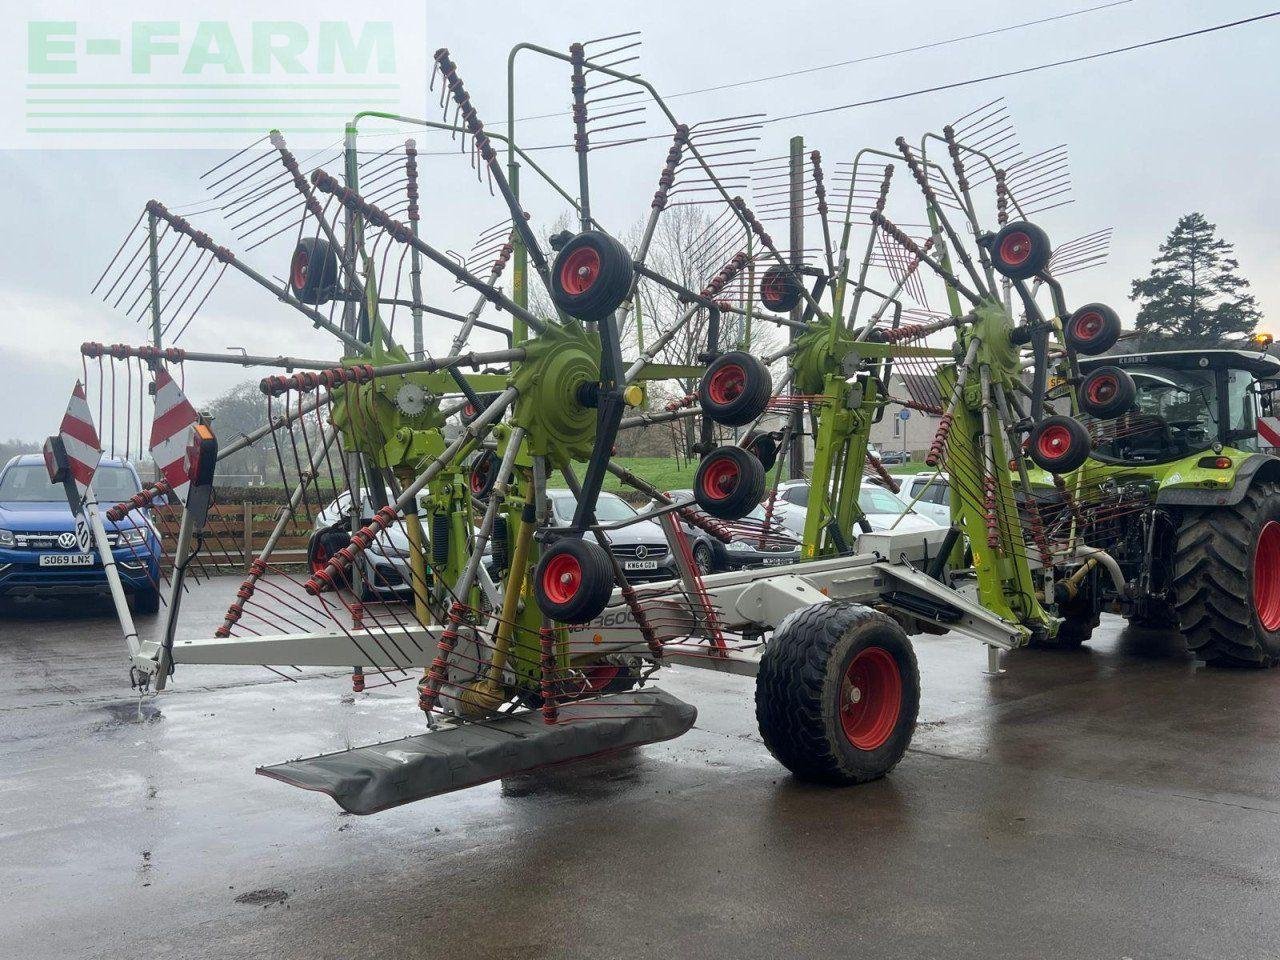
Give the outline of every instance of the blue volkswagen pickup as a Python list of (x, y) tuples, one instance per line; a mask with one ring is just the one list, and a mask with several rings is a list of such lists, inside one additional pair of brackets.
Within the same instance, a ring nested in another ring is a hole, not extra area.
[[(108, 587), (105, 571), (95, 550), (81, 552), (77, 545), (74, 520), (61, 485), (51, 484), (42, 455), (32, 454), (12, 458), (0, 472), (0, 597), (107, 593)], [(121, 580), (137, 614), (156, 613), (159, 602), (159, 544), (147, 515), (137, 510), (117, 524), (105, 519), (105, 510), (141, 491), (141, 483), (135, 468), (124, 460), (103, 458), (93, 482)]]

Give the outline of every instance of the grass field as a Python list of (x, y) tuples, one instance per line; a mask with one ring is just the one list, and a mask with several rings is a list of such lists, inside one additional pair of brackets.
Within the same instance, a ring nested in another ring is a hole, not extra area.
[[(682, 459), (678, 461), (673, 457), (625, 457), (616, 459), (619, 464), (662, 490), (691, 488), (697, 462)], [(612, 475), (607, 475), (605, 482), (605, 489), (617, 492), (624, 489), (620, 481)]]

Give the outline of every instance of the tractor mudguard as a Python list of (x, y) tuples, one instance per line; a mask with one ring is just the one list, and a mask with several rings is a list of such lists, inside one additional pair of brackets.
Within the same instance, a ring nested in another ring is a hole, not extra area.
[(1256, 476), (1262, 471), (1271, 478), (1280, 479), (1280, 457), (1264, 454), (1252, 454), (1235, 470), (1234, 483), (1230, 488), (1209, 488), (1177, 487), (1159, 490), (1156, 500), (1158, 506), (1192, 506), (1199, 507), (1232, 506), (1241, 501)]

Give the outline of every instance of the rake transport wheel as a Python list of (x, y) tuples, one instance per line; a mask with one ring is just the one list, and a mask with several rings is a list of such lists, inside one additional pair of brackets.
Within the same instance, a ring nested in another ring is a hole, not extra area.
[(992, 238), (989, 249), (993, 265), (998, 272), (1011, 279), (1020, 280), (1031, 278), (1046, 268), (1052, 256), (1052, 249), (1048, 236), (1041, 228), (1027, 221), (1016, 221), (1005, 226)]
[(1064, 332), (1064, 340), (1076, 353), (1090, 356), (1104, 353), (1118, 342), (1121, 331), (1121, 322), (1117, 313), (1107, 305), (1099, 303), (1091, 303), (1076, 309), (1068, 320)]
[(771, 432), (750, 434), (742, 446), (757, 458), (766, 472), (772, 470), (776, 463), (778, 454), (780, 437), (776, 434)]
[(486, 499), (492, 491), (497, 482), (498, 465), (497, 458), (491, 450), (485, 450), (473, 461), (468, 478), (468, 485), (471, 495), (476, 498), (482, 500)]
[(781, 313), (789, 312), (800, 303), (803, 293), (794, 272), (780, 265), (775, 265), (766, 270), (761, 279), (759, 286), (759, 299), (763, 306), (772, 312)]
[(1091, 447), (1090, 437), (1084, 426), (1078, 421), (1066, 416), (1050, 416), (1036, 424), (1028, 438), (1028, 454), (1036, 465), (1050, 473), (1061, 474), (1068, 473), (1080, 467), (1088, 457)]
[(608, 603), (615, 584), (612, 564), (604, 549), (594, 542), (578, 539), (562, 539), (544, 551), (534, 572), (533, 589), (538, 608), (548, 617), (561, 623), (576, 624), (588, 622), (600, 614)]
[(694, 479), (694, 496), (699, 508), (713, 517), (725, 520), (740, 520), (759, 504), (765, 493), (766, 479), (764, 468), (752, 453), (738, 446), (722, 446), (710, 452), (699, 464)]
[(1077, 389), (1077, 398), (1080, 409), (1085, 413), (1098, 419), (1114, 419), (1129, 409), (1136, 399), (1137, 389), (1132, 377), (1123, 369), (1113, 366), (1103, 366), (1092, 370), (1082, 378)]
[(1191, 651), (1211, 665), (1269, 667), (1280, 664), (1280, 484), (1255, 481), (1236, 505), (1185, 510), (1180, 526), (1173, 578), (1174, 603), (1184, 637)]
[(599, 231), (589, 231), (572, 238), (559, 250), (551, 274), (551, 294), (555, 305), (569, 315), (585, 322), (599, 322), (618, 308), (630, 293), (634, 275), (634, 266), (629, 252), (617, 240)]
[(763, 362), (753, 355), (742, 351), (733, 351), (723, 354), (710, 364), (700, 382), (698, 392), (701, 408), (712, 421), (727, 426), (742, 426), (752, 422), (766, 409), (772, 393), (772, 379)]
[(336, 253), (326, 239), (319, 237), (302, 237), (297, 244), (290, 262), (289, 279), (290, 290), (297, 299), (303, 303), (317, 305), (325, 303), (332, 299), (336, 291), (339, 264)]
[(837, 601), (804, 607), (785, 618), (767, 645), (760, 664), (755, 693), (757, 722), (764, 742), (775, 758), (800, 779), (838, 785), (861, 783), (883, 777), (900, 761), (913, 736), (919, 705), (919, 673), (913, 649), (903, 630), (891, 617), (855, 602)]

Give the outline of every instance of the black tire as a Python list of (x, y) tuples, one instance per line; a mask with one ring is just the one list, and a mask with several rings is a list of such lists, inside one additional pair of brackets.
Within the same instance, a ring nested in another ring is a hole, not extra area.
[(728, 426), (742, 426), (752, 422), (764, 412), (772, 394), (773, 385), (771, 375), (763, 362), (753, 355), (742, 351), (732, 351), (720, 356), (709, 365), (698, 387), (699, 401), (704, 414), (716, 423)]
[(1085, 576), (1074, 596), (1067, 596), (1065, 586), (1059, 583), (1058, 614), (1064, 619), (1053, 637), (1040, 637), (1034, 644), (1042, 648), (1062, 650), (1074, 650), (1080, 647), (1090, 639), (1093, 631), (1100, 624), (1100, 607), (1098, 601), (1097, 582), (1098, 572), (1094, 570)]
[(1016, 221), (1005, 226), (992, 238), (989, 249), (993, 267), (1003, 275), (1015, 280), (1027, 279), (1043, 271), (1052, 257), (1052, 249), (1048, 236), (1041, 228), (1027, 221)]
[(551, 272), (551, 293), (554, 304), (565, 313), (585, 322), (598, 322), (614, 312), (629, 295), (634, 277), (634, 265), (630, 254), (622, 244), (608, 235), (598, 231), (589, 231), (573, 237), (559, 250)]
[(1028, 445), (1028, 454), (1039, 467), (1051, 473), (1064, 474), (1079, 468), (1087, 459), (1091, 449), (1091, 442), (1088, 432), (1082, 424), (1071, 418), (1063, 416), (1051, 416), (1037, 423), (1030, 433)]
[(700, 574), (704, 575), (715, 572), (715, 554), (710, 544), (703, 542), (696, 542), (692, 549), (692, 555), (696, 566)]
[(473, 462), (468, 475), (468, 485), (471, 495), (477, 499), (484, 500), (489, 496), (496, 484), (499, 464), (497, 457), (491, 450), (484, 450)]
[(1105, 304), (1092, 303), (1081, 307), (1073, 312), (1064, 329), (1064, 338), (1069, 348), (1079, 354), (1091, 356), (1103, 354), (1116, 344), (1122, 331), (1120, 318), (1114, 310)]
[(336, 253), (326, 238), (312, 236), (300, 238), (291, 259), (289, 274), (289, 285), (292, 293), (300, 302), (316, 305), (325, 303), (332, 299), (337, 292), (339, 261)]
[(699, 508), (713, 517), (725, 520), (738, 520), (745, 516), (759, 504), (765, 493), (766, 479), (763, 466), (748, 450), (731, 445), (717, 448), (704, 457), (697, 469), (694, 480), (694, 496)]
[(307, 559), (309, 573), (314, 574), (321, 572), (333, 555), (350, 544), (351, 540), (349, 531), (335, 527), (330, 527), (313, 534), (308, 544)]
[(561, 623), (576, 624), (588, 622), (600, 614), (608, 603), (615, 584), (612, 562), (604, 549), (595, 542), (579, 539), (562, 539), (544, 550), (534, 573), (534, 595), (539, 608), (546, 616)]
[(766, 472), (771, 471), (776, 464), (778, 453), (778, 438), (772, 433), (759, 433), (748, 437), (743, 446), (757, 458)]
[(1262, 481), (1254, 482), (1236, 505), (1185, 510), (1179, 531), (1173, 578), (1174, 606), (1189, 649), (1208, 664), (1218, 666), (1272, 667), (1280, 663), (1280, 484)]
[[(783, 620), (768, 643), (760, 663), (755, 692), (756, 714), (761, 736), (772, 755), (799, 779), (837, 785), (861, 783), (883, 777), (900, 761), (913, 737), (919, 706), (919, 673), (913, 648), (899, 624), (885, 614), (848, 600), (816, 604), (796, 611)], [(855, 659), (863, 666), (853, 670)]]
[(1137, 391), (1135, 383), (1127, 371), (1115, 366), (1100, 366), (1089, 371), (1081, 380), (1076, 390), (1079, 407), (1085, 413), (1098, 419), (1114, 419), (1130, 409), (1136, 400)]
[(135, 591), (132, 595), (131, 609), (134, 614), (141, 615), (154, 615), (158, 613), (160, 602), (159, 590), (155, 587), (148, 587)]
[(759, 284), (759, 298), (762, 305), (771, 312), (780, 313), (789, 312), (799, 304), (803, 295), (799, 280), (794, 271), (781, 265), (774, 265), (764, 272)]

